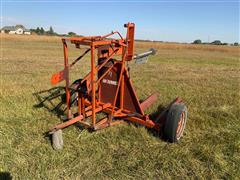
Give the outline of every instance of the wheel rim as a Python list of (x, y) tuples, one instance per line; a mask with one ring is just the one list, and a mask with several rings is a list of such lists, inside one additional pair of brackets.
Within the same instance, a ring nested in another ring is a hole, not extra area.
[(179, 139), (180, 139), (181, 135), (182, 136), (185, 125), (186, 120), (185, 116), (186, 118), (185, 113), (185, 112), (184, 110), (181, 114), (180, 119), (178, 123), (177, 129), (176, 132), (176, 138)]

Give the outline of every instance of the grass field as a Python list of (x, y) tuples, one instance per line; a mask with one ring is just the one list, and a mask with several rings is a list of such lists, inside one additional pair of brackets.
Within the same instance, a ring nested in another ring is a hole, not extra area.
[[(131, 70), (130, 74), (139, 98), (143, 99), (153, 92), (160, 91), (160, 96), (157, 102), (146, 113), (152, 113), (158, 110), (158, 106), (165, 106), (177, 96), (182, 97), (188, 107), (189, 117), (183, 138), (176, 144), (168, 144), (143, 127), (136, 127), (132, 125), (120, 125), (91, 133), (73, 126), (64, 130), (64, 149), (60, 151), (54, 151), (48, 138), (44, 138), (43, 134), (53, 125), (61, 121), (56, 115), (45, 108), (35, 106), (39, 103), (34, 94), (43, 90), (51, 89), (50, 80), (51, 74), (63, 69), (63, 54), (61, 40), (57, 37), (21, 36), (5, 36), (1, 37), (2, 51), (1, 67), (0, 124), (0, 167), (1, 177), (8, 174), (15, 179), (176, 179), (204, 179), (238, 179), (240, 175), (240, 95), (239, 91), (240, 73), (239, 48), (233, 47), (204, 46), (156, 43), (136, 43), (136, 51), (141, 52), (153, 47), (158, 49), (157, 55), (151, 58), (147, 64), (139, 65), (130, 62)], [(74, 70), (73, 79), (87, 70), (87, 56)], [(74, 52), (70, 54), (70, 61), (77, 55), (77, 51), (73, 48)]]

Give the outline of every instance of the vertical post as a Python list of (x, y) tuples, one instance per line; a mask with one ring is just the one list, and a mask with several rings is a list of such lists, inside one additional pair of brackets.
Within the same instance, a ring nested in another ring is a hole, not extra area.
[(125, 24), (125, 26), (127, 29), (127, 38), (126, 36), (127, 44), (127, 54), (126, 61), (128, 61), (132, 60), (133, 56), (134, 48), (134, 38), (135, 24), (133, 23), (127, 23), (129, 24)]
[(121, 86), (120, 95), (120, 108), (123, 109), (124, 101), (124, 73), (122, 76)]
[[(119, 82), (121, 87), (119, 88), (121, 88), (120, 91), (120, 109), (123, 109), (124, 101), (124, 73), (122, 73), (122, 75), (121, 82)], [(125, 58), (126, 48), (122, 47), (123, 49), (122, 59), (121, 63), (122, 61), (122, 66), (125, 66), (125, 62), (124, 64)]]
[(81, 109), (82, 111), (81, 112), (83, 116), (83, 120), (85, 121), (86, 114), (85, 109), (85, 100), (82, 94), (81, 95)]
[[(113, 106), (111, 112), (111, 116), (110, 116), (112, 119), (114, 112), (114, 110), (116, 103), (119, 91), (120, 85), (121, 85), (123, 80), (122, 77), (123, 79), (123, 74), (125, 69), (125, 65), (126, 55), (126, 53), (127, 55), (126, 50), (124, 50), (123, 53), (121, 64), (121, 68), (120, 75), (119, 77), (116, 91), (113, 103)], [(111, 119), (109, 119), (109, 123), (111, 123)], [(120, 90), (121, 92), (121, 89)]]
[(72, 115), (71, 113), (70, 106), (70, 97), (69, 82), (69, 71), (68, 56), (68, 49), (67, 44), (64, 38), (62, 41), (63, 42), (64, 58), (64, 64), (66, 75), (66, 88), (65, 86), (66, 95), (67, 111), (67, 118), (70, 119)]
[(94, 52), (95, 46), (93, 45), (91, 45), (91, 78), (92, 94), (92, 123), (93, 127), (95, 126), (96, 122), (95, 106), (96, 105), (95, 102), (95, 70), (96, 72), (95, 65), (95, 56)]
[(81, 115), (82, 113), (82, 96), (80, 92), (78, 90), (78, 115)]

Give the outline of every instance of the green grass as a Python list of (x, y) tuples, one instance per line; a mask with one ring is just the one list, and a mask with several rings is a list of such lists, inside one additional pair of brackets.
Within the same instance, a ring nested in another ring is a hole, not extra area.
[[(112, 127), (99, 131), (91, 133), (86, 130), (82, 130), (74, 126), (64, 129), (64, 149), (60, 151), (53, 151), (49, 140), (42, 135), (53, 125), (60, 122), (59, 117), (43, 108), (36, 108), (37, 100), (33, 94), (37, 92), (51, 88), (50, 81), (51, 74), (63, 69), (63, 54), (61, 41), (32, 40), (32, 42), (23, 38), (19, 40), (14, 38), (2, 38), (3, 54), (1, 61), (0, 132), (0, 172), (9, 173), (15, 179), (147, 179), (184, 179), (189, 178), (204, 179), (238, 179), (240, 175), (240, 101), (239, 84), (240, 79), (239, 56), (236, 52), (216, 50), (212, 51), (197, 49), (158, 49), (157, 55), (150, 58), (148, 64), (138, 65), (130, 62), (131, 72), (131, 78), (140, 99), (144, 99), (151, 93), (156, 91), (160, 92), (160, 97), (146, 113), (151, 113), (158, 110), (158, 106), (165, 106), (177, 96), (182, 97), (188, 107), (189, 117), (183, 138), (176, 144), (168, 144), (143, 127), (136, 127), (132, 125), (121, 125)], [(77, 77), (82, 73), (87, 71), (87, 57), (74, 70), (73, 79)], [(142, 46), (135, 50), (138, 52), (149, 49), (146, 43), (146, 48)], [(71, 61), (77, 54), (74, 48), (74, 53), (70, 53)]]

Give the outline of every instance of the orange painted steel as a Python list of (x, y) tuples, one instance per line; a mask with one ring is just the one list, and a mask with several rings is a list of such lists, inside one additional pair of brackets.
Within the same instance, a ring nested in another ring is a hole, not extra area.
[(140, 104), (141, 107), (143, 111), (145, 110), (152, 105), (152, 103), (156, 101), (158, 97), (158, 93), (155, 93), (151, 95)]
[[(138, 99), (126, 67), (126, 61), (132, 61), (134, 54), (134, 39), (135, 23), (128, 23), (123, 26), (127, 28), (126, 39), (117, 31), (108, 34), (103, 36), (71, 37), (62, 39), (64, 55), (64, 69), (52, 76), (51, 81), (53, 85), (65, 80), (66, 87), (67, 121), (55, 126), (50, 129), (51, 132), (65, 128), (77, 122), (83, 125), (84, 127), (96, 130), (128, 121), (141, 124), (149, 128), (153, 128), (159, 131), (164, 121), (157, 122), (150, 119), (148, 115), (144, 113), (144, 110), (150, 106), (157, 98), (157, 94), (154, 94), (141, 103)], [(73, 108), (71, 105), (71, 93), (69, 74), (71, 68), (85, 56), (90, 51), (91, 68), (90, 72), (80, 79), (75, 87), (74, 91), (77, 95), (77, 113), (73, 113)], [(88, 46), (87, 50), (69, 65), (68, 60), (68, 42), (75, 45), (76, 48), (80, 48), (83, 46)], [(107, 116), (98, 120), (96, 114), (102, 112)], [(119, 39), (109, 38), (115, 34), (119, 35)], [(164, 119), (164, 114), (159, 118), (160, 119)], [(87, 117), (91, 117), (90, 123)], [(174, 102), (179, 100), (178, 98)]]

